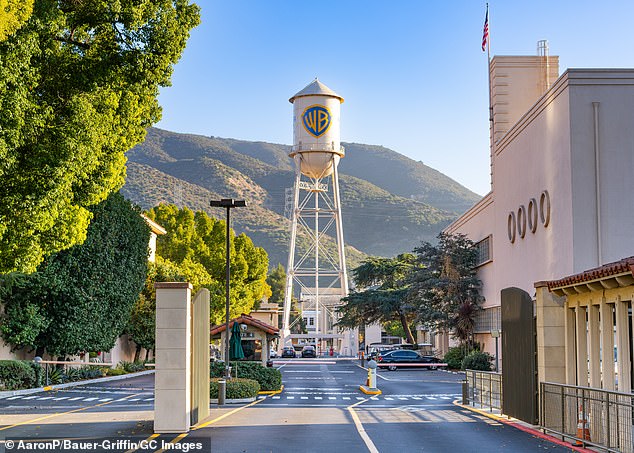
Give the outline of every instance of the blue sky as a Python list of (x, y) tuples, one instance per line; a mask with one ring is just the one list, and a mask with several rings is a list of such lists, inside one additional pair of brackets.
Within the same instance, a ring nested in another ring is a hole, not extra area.
[[(290, 0), (198, 0), (202, 10), (202, 24), (193, 31), (182, 59), (175, 67), (172, 86), (162, 90), (159, 100), (163, 108), (163, 118), (157, 126), (171, 131), (286, 144), (292, 144), (292, 106), (287, 100), (316, 77), (346, 99), (342, 107), (341, 141), (383, 145), (442, 172), (477, 193), (484, 194), (489, 190), (489, 161), (487, 57), (480, 49), (486, 2), (469, 0), (426, 1), (422, 0), (330, 0), (312, 1)], [(567, 68), (634, 67), (634, 3), (630, 0), (593, 2), (588, 0), (534, 0), (522, 2), (497, 0), (489, 2), (491, 55), (536, 55), (537, 40), (548, 39), (551, 53), (560, 57), (560, 74)]]

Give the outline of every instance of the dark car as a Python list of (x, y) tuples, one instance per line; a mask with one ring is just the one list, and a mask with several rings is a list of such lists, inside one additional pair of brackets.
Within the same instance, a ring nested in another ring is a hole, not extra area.
[(295, 349), (292, 347), (284, 347), (282, 351), (281, 357), (284, 358), (295, 358), (296, 356)]
[[(443, 366), (441, 361), (437, 358), (432, 356), (420, 356), (417, 352), (410, 350), (396, 350), (392, 351), (387, 351), (378, 355), (377, 360), (379, 367), (386, 368), (391, 371), (396, 370), (399, 366), (417, 368), (426, 368), (434, 370), (441, 366)], [(424, 364), (432, 364), (428, 366)]]
[(304, 346), (301, 352), (301, 357), (304, 358), (316, 358), (317, 354), (314, 346), (309, 345), (305, 345), (307, 346)]

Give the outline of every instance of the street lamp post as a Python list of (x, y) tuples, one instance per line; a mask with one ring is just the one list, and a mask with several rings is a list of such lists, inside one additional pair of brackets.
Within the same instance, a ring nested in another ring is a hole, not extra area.
[(498, 340), (500, 336), (500, 331), (496, 329), (495, 330), (491, 330), (491, 336), (496, 339), (495, 340), (495, 371), (499, 373), (498, 358)]
[(231, 208), (242, 207), (246, 207), (246, 201), (242, 200), (224, 199), (219, 200), (210, 200), (210, 207), (219, 207), (226, 208), (226, 255), (225, 290), (225, 312), (226, 318), (225, 341), (225, 378), (231, 378), (229, 361), (230, 355), (229, 330), (230, 318), (229, 310), (230, 312), (230, 212)]

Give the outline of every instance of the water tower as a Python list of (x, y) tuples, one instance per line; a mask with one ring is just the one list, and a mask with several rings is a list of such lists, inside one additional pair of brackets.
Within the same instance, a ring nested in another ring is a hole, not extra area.
[[(356, 354), (356, 337), (351, 331), (339, 332), (332, 325), (336, 320), (335, 307), (340, 304), (340, 298), (348, 295), (348, 287), (341, 212), (339, 184), (337, 167), (340, 159), (344, 157), (344, 150), (340, 143), (340, 108), (343, 98), (316, 79), (288, 100), (293, 104), (293, 124), (294, 138), (290, 156), (294, 159), (296, 172), (293, 193), (291, 217), (291, 230), (282, 332), (284, 345), (291, 345), (290, 311), (294, 285), (298, 286), (296, 293), (303, 303), (303, 314), (311, 319), (308, 326), (309, 335), (296, 335), (305, 340), (315, 339), (318, 349), (332, 348), (342, 354)], [(297, 244), (298, 232), (310, 241), (301, 241), (303, 246), (298, 249)]]

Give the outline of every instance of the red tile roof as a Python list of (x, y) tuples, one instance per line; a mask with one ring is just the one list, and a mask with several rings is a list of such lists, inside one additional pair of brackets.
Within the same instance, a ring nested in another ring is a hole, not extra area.
[(547, 282), (548, 289), (551, 290), (563, 287), (592, 281), (610, 277), (630, 272), (634, 277), (634, 256), (611, 263), (570, 276), (557, 280)]
[[(230, 330), (235, 322), (237, 322), (240, 324), (247, 324), (264, 331), (268, 334), (275, 335), (279, 333), (279, 328), (272, 326), (248, 315), (243, 313), (241, 316), (230, 321), (229, 328)], [(211, 327), (210, 335), (215, 335), (219, 333), (224, 331), (226, 327), (225, 323)]]

